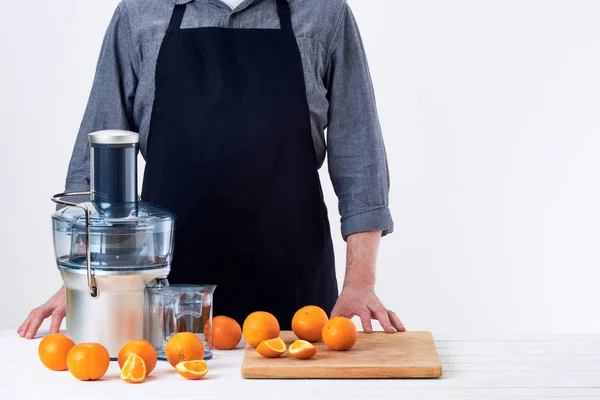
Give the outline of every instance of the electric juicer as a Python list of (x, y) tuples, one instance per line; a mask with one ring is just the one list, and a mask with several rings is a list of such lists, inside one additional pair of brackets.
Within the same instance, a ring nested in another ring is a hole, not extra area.
[[(54, 246), (57, 265), (66, 287), (67, 308), (66, 319), (68, 335), (76, 342), (98, 342), (107, 348), (111, 358), (116, 358), (120, 349), (128, 340), (151, 337), (146, 287), (168, 285), (167, 277), (170, 271), (173, 248), (174, 215), (154, 205), (142, 202), (138, 195), (137, 160), (139, 149), (139, 134), (115, 129), (90, 133), (88, 137), (90, 149), (90, 192), (59, 193), (52, 197), (53, 202), (66, 206), (57, 210), (52, 216)], [(79, 203), (66, 201), (61, 198), (69, 196), (89, 196), (89, 200)]]

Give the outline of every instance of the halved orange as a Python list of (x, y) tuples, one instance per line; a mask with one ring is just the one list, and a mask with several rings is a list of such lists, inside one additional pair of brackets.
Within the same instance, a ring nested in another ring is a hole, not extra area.
[(271, 358), (275, 358), (280, 356), (285, 353), (287, 347), (281, 338), (278, 337), (276, 338), (262, 341), (256, 348), (257, 352), (264, 357)]
[(134, 339), (123, 345), (118, 354), (118, 364), (121, 369), (125, 362), (130, 355), (134, 353), (141, 357), (144, 361), (147, 371), (147, 375), (150, 375), (156, 366), (157, 362), (157, 353), (152, 344), (145, 340), (141, 339)]
[(144, 361), (141, 357), (134, 353), (127, 358), (127, 359), (123, 365), (120, 375), (121, 379), (129, 383), (139, 383), (144, 381), (147, 375), (146, 365)]
[(185, 378), (190, 380), (194, 380), (199, 379), (203, 377), (207, 374), (208, 370), (207, 364), (205, 360), (199, 360), (195, 361), (183, 361), (175, 365), (175, 367), (178, 373)]
[(296, 358), (301, 359), (307, 359), (311, 358), (317, 354), (317, 348), (313, 344), (307, 341), (303, 340), (296, 340), (290, 345), (289, 350), (290, 355)]

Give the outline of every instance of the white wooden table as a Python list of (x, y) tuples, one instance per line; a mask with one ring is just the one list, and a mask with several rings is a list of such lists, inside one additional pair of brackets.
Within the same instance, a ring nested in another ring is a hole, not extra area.
[(145, 383), (134, 385), (120, 381), (118, 365), (113, 361), (104, 379), (94, 382), (79, 382), (68, 372), (54, 372), (46, 369), (37, 358), (37, 345), (45, 331), (41, 331), (38, 338), (31, 340), (22, 339), (12, 330), (0, 330), (0, 400), (28, 398), (47, 399), (129, 399), (146, 398), (223, 399), (259, 398), (288, 399), (302, 398), (319, 399), (444, 399), (574, 399), (579, 398), (600, 399), (600, 335), (489, 336), (468, 338), (434, 334), (443, 366), (443, 377), (436, 380), (245, 380), (240, 377), (240, 369), (243, 353), (242, 344), (234, 351), (217, 351), (213, 360), (209, 361), (209, 374), (201, 381), (188, 381), (182, 378), (165, 362), (161, 362)]

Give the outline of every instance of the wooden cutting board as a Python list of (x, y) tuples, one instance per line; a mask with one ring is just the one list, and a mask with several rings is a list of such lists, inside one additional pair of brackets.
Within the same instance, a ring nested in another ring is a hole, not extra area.
[[(439, 378), (443, 371), (431, 332), (406, 332), (390, 334), (383, 332), (375, 332), (368, 334), (360, 331), (357, 344), (348, 351), (334, 351), (327, 348), (322, 341), (315, 344), (318, 352), (313, 358), (306, 360), (295, 359), (286, 352), (278, 358), (265, 358), (258, 354), (254, 347), (246, 346), (241, 372), (242, 378), (263, 379), (326, 378), (330, 379), (365, 378)], [(283, 331), (280, 336), (288, 346), (297, 338), (291, 331)]]

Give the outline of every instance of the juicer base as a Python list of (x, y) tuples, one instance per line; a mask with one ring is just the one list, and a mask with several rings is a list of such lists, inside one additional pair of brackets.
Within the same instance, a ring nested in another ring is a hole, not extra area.
[(67, 308), (66, 317), (67, 333), (76, 343), (87, 342), (94, 342), (102, 344), (108, 351), (111, 358), (116, 358), (122, 346), (130, 340), (137, 339), (149, 339), (147, 314), (147, 300), (146, 287), (156, 279), (166, 277), (170, 271), (169, 267), (162, 268), (136, 272), (130, 275), (121, 274), (117, 275), (101, 274), (95, 274), (98, 290), (98, 298), (92, 298), (89, 293), (85, 271), (64, 268), (60, 268), (61, 275), (66, 286)]

